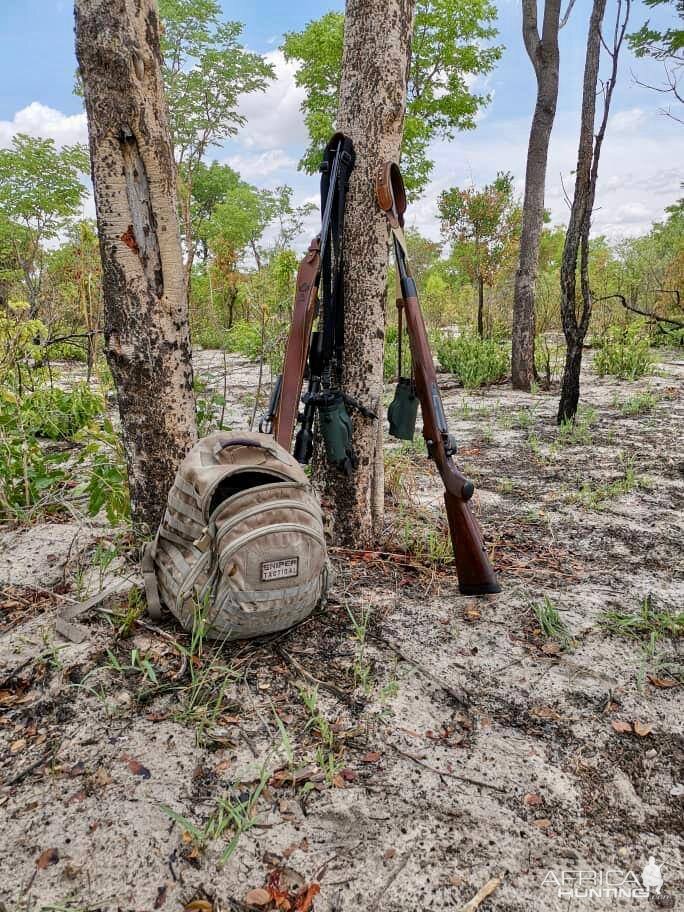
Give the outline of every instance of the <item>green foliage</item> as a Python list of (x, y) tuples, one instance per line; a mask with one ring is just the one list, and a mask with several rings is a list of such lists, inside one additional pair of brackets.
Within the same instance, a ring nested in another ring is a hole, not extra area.
[(0, 520), (15, 518), (43, 501), (47, 510), (54, 506), (54, 497), (49, 496), (67, 477), (63, 464), (69, 457), (69, 453), (47, 451), (32, 435), (25, 435), (15, 429), (6, 427), (0, 418)]
[(73, 440), (78, 432), (94, 418), (104, 412), (105, 406), (102, 396), (98, 393), (92, 391), (86, 383), (78, 383), (70, 390), (66, 391), (59, 388), (39, 388), (23, 397), (19, 402), (21, 414), (21, 422), (26, 433), (55, 440)]
[[(497, 34), (493, 24), (496, 16), (495, 6), (487, 0), (418, 0), (415, 12), (402, 151), (402, 164), (407, 187), (419, 193), (425, 189), (433, 165), (426, 154), (430, 141), (437, 138), (451, 139), (456, 131), (474, 128), (478, 111), (489, 102), (489, 96), (473, 93), (468, 89), (473, 76), (488, 74), (501, 56), (502, 48), (485, 46)], [(309, 24), (300, 32), (286, 33), (283, 48), (286, 59), (297, 61), (299, 65), (295, 79), (307, 94), (302, 106), (311, 143), (299, 165), (306, 171), (313, 174), (318, 168), (324, 146), (332, 133), (337, 109), (342, 66), (344, 14), (330, 12)]]
[(246, 50), (239, 41), (243, 28), (242, 23), (221, 20), (221, 5), (215, 0), (160, 0), (159, 9), (163, 24), (161, 39), (165, 91), (170, 113), (170, 122), (177, 161), (192, 172), (210, 145), (219, 143), (234, 134), (245, 122), (244, 116), (239, 113), (238, 104), (241, 95), (264, 89), (269, 79), (274, 75), (272, 67), (258, 54)]
[(543, 634), (546, 638), (550, 638), (556, 640), (562, 649), (567, 650), (575, 644), (567, 626), (561, 616), (556, 606), (548, 596), (545, 596), (542, 602), (533, 604), (532, 609)]
[(656, 406), (659, 400), (659, 396), (651, 391), (645, 391), (637, 393), (633, 396), (621, 402), (616, 403), (622, 415), (626, 417), (635, 417), (650, 411)]
[(437, 356), (442, 369), (456, 375), (465, 388), (471, 389), (496, 382), (506, 376), (508, 365), (508, 355), (505, 347), (492, 339), (481, 339), (476, 336), (463, 335), (454, 337), (443, 335), (437, 344)]
[(610, 375), (622, 380), (634, 380), (650, 372), (654, 363), (650, 350), (650, 338), (642, 322), (636, 321), (626, 326), (613, 326), (607, 330), (594, 359), (594, 367), (599, 376)]
[(22, 384), (22, 376), (42, 354), (41, 340), (47, 336), (47, 328), (40, 320), (28, 318), (28, 305), (24, 303), (12, 303), (0, 313), (0, 385), (20, 388)]
[(651, 595), (643, 599), (640, 608), (637, 612), (630, 612), (618, 610), (612, 610), (605, 612), (601, 619), (601, 624), (610, 634), (639, 638), (653, 638), (657, 640), (663, 637), (669, 637), (673, 638), (684, 637), (684, 611), (677, 611), (666, 608), (658, 609), (654, 607)]
[(445, 191), (440, 195), (438, 204), (443, 234), (453, 245), (453, 258), (458, 268), (464, 272), (473, 283), (481, 280), (486, 285), (492, 285), (497, 273), (514, 250), (521, 222), (521, 211), (513, 192), (513, 177), (511, 173), (499, 172), (493, 182), (479, 191), (472, 187), (463, 189), (455, 188)]
[(227, 342), (227, 346), (229, 351), (242, 353), (248, 359), (253, 361), (257, 360), (260, 356), (262, 346), (261, 339), (261, 332), (260, 328), (257, 324), (245, 321), (239, 321), (232, 326), (228, 333)]
[(106, 418), (99, 423), (94, 422), (82, 429), (77, 436), (77, 441), (84, 445), (79, 458), (86, 476), (82, 488), (88, 496), (88, 511), (91, 516), (95, 516), (104, 508), (109, 523), (113, 526), (128, 522), (131, 515), (125, 455), (120, 435), (114, 428), (110, 420)]
[[(684, 47), (684, 28), (670, 28), (662, 29), (652, 27), (648, 19), (636, 32), (628, 36), (628, 41), (631, 49), (637, 58), (650, 57), (666, 62), (672, 61), (675, 66), (681, 66), (682, 54)], [(683, 12), (681, 0), (644, 0), (646, 7), (657, 8), (666, 6), (675, 8), (671, 11), (681, 18)]]
[(76, 214), (86, 194), (86, 189), (79, 179), (79, 175), (88, 171), (89, 163), (87, 151), (83, 145), (65, 146), (58, 152), (52, 139), (42, 139), (20, 133), (13, 136), (11, 149), (0, 149), (0, 210), (6, 217), (21, 222), (44, 238), (53, 238), (65, 225), (67, 220)]

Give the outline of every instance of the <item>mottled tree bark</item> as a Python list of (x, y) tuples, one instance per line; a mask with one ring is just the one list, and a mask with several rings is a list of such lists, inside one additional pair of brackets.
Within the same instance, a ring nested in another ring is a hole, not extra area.
[(325, 494), (333, 512), (334, 534), (339, 541), (358, 548), (373, 544), (382, 525), (384, 489), (382, 439), (384, 329), (388, 254), (388, 225), (374, 198), (374, 178), (379, 162), (399, 159), (406, 99), (414, 5), (414, 0), (347, 0), (344, 49), (337, 128), (353, 138), (357, 160), (351, 178), (345, 218), (344, 241), (345, 277), (345, 343), (343, 373), (343, 391), (378, 413), (377, 423), (354, 413), (354, 447), (360, 463), (350, 480), (328, 470), (325, 480)]
[(133, 518), (140, 535), (154, 529), (161, 517), (177, 466), (196, 436), (187, 304), (176, 204), (175, 170), (160, 68), (159, 23), (155, 0), (76, 0), (76, 51), (84, 88), (103, 275), (105, 352), (116, 385), (127, 460)]
[[(589, 236), (598, 176), (598, 167), (614, 89), (617, 79), (619, 53), (624, 39), (632, 0), (617, 0), (616, 16), (611, 46), (604, 40), (601, 32), (607, 0), (593, 0), (588, 32), (583, 85), (583, 93), (577, 166), (574, 192), (561, 263), (561, 315), (567, 350), (557, 417), (558, 423), (574, 419), (579, 404), (582, 351), (592, 312), (592, 295), (589, 283)], [(608, 78), (602, 82), (603, 110), (598, 130), (594, 136), (597, 91), (602, 43), (611, 59), (611, 69)], [(579, 302), (576, 289), (578, 260), (579, 264), (580, 291)]]
[(512, 386), (517, 389), (530, 390), (534, 376), (535, 304), (535, 286), (537, 277), (540, 239), (543, 224), (546, 174), (549, 144), (556, 111), (559, 80), (559, 51), (558, 38), (561, 0), (545, 0), (542, 33), (540, 38), (537, 25), (537, 0), (522, 0), (524, 44), (535, 72), (537, 84), (537, 97), (529, 136), (519, 263), (515, 279), (512, 337)]

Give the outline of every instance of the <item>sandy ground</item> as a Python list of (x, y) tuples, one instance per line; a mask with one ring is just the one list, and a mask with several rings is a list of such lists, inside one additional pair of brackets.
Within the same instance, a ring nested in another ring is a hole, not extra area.
[[(84, 643), (68, 643), (53, 630), (58, 607), (135, 568), (119, 559), (105, 570), (96, 555), (116, 540), (105, 524), (68, 520), (0, 531), (0, 912), (35, 910), (238, 910), (279, 907), (327, 912), (461, 909), (486, 883), (494, 890), (478, 907), (484, 911), (684, 908), (682, 681), (681, 640), (614, 636), (600, 624), (605, 611), (637, 614), (647, 598), (654, 612), (683, 610), (682, 354), (661, 352), (657, 374), (632, 384), (598, 379), (586, 365), (583, 386), (586, 430), (560, 442), (554, 420), (556, 393), (518, 394), (505, 385), (465, 395), (447, 375), (442, 378), (447, 414), (462, 446), (461, 460), (480, 487), (475, 503), (504, 591), (481, 601), (460, 597), (451, 566), (401, 555), (401, 539), (426, 523), (443, 536), (439, 486), (425, 456), (390, 444), (387, 550), (376, 554), (332, 552), (337, 578), (329, 604), (296, 629), (269, 641), (208, 647), (184, 661), (190, 639), (172, 623), (126, 626), (120, 618), (92, 615)], [(632, 888), (651, 855), (663, 869), (660, 895), (584, 898), (563, 892), (605, 878)], [(225, 416), (237, 428), (251, 412), (255, 366), (230, 358), (231, 395), (241, 402)], [(568, 628), (567, 638), (543, 636), (532, 607), (549, 598)], [(215, 353), (198, 354), (198, 372), (220, 391), (223, 371)], [(624, 402), (649, 389), (656, 404), (639, 416), (624, 415)], [(236, 850), (222, 861), (238, 829)]]

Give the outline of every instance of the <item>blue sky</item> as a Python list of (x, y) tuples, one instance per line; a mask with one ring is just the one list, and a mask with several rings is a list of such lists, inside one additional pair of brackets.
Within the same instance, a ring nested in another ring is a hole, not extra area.
[[(684, 127), (658, 113), (663, 97), (636, 84), (633, 74), (646, 81), (660, 82), (660, 65), (647, 61), (636, 61), (627, 50), (621, 62), (621, 72), (601, 168), (595, 230), (615, 238), (642, 232), (681, 194), (679, 184), (684, 176)], [(81, 100), (72, 95), (74, 69), (72, 4), (66, 0), (0, 0), (0, 145), (6, 145), (17, 130), (54, 137), (59, 143), (86, 139)], [(249, 122), (236, 138), (213, 152), (213, 157), (231, 162), (247, 179), (262, 186), (290, 183), (300, 201), (316, 196), (317, 180), (296, 172), (296, 163), (307, 139), (299, 110), (301, 93), (294, 84), (293, 67), (286, 64), (277, 50), (283, 32), (300, 29), (307, 21), (343, 4), (299, 0), (296, 4), (273, 0), (254, 0), (249, 5), (223, 0), (225, 16), (245, 22), (245, 43), (252, 49), (267, 54), (277, 68), (277, 79), (265, 95), (246, 98), (242, 106)], [(502, 60), (490, 76), (476, 84), (477, 90), (492, 92), (493, 99), (474, 131), (459, 134), (452, 143), (436, 142), (431, 150), (435, 163), (432, 183), (424, 197), (411, 205), (415, 224), (433, 237), (439, 232), (434, 210), (439, 192), (449, 185), (489, 181), (498, 170), (512, 170), (522, 190), (529, 122), (534, 102), (534, 77), (520, 38), (520, 0), (499, 0), (498, 42), (506, 46)], [(591, 0), (577, 0), (567, 27), (561, 32), (561, 87), (547, 180), (547, 203), (556, 222), (565, 219), (561, 174), (570, 188), (576, 152), (584, 44)], [(649, 12), (640, 0), (634, 0), (633, 21), (637, 27)], [(614, 10), (615, 0), (608, 0), (608, 16)]]

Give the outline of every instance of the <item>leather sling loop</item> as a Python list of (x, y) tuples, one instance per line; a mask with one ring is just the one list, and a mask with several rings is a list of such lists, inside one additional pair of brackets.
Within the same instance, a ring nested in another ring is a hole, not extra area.
[[(323, 216), (329, 193), (332, 189), (333, 194), (330, 224), (330, 244), (321, 237), (321, 246), (325, 248), (321, 268), (321, 278), (320, 295), (322, 312), (323, 346), (323, 362), (326, 366), (324, 386), (330, 386), (331, 381), (338, 382), (344, 344), (343, 234), (345, 205), (349, 179), (355, 160), (354, 148), (350, 138), (341, 133), (335, 133), (326, 147), (321, 167), (321, 211)], [(336, 184), (330, 188), (333, 163), (338, 150), (340, 154)], [(337, 375), (332, 378), (332, 368)]]
[[(403, 229), (407, 202), (404, 183), (399, 167), (395, 162), (383, 162), (377, 167), (375, 183), (375, 192), (377, 203), (386, 216), (393, 236), (397, 241), (403, 252), (407, 274), (412, 275), (409, 262), (406, 241)], [(395, 272), (396, 296), (396, 302), (398, 310), (398, 374), (401, 378), (402, 370), (403, 298), (400, 281), (398, 266)], [(413, 362), (411, 358), (411, 378), (413, 378)]]

